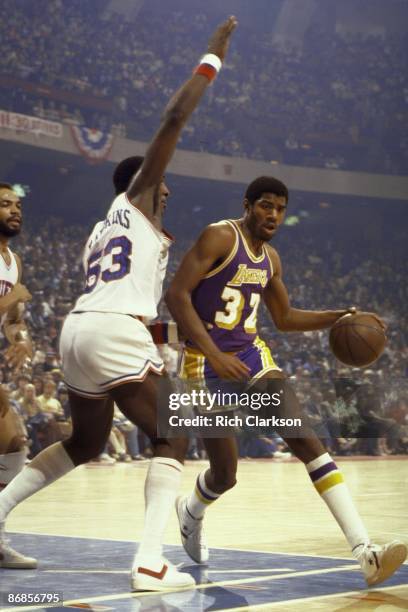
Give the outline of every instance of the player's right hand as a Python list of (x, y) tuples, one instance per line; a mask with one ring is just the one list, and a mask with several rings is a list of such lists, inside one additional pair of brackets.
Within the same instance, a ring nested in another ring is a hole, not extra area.
[(31, 300), (32, 299), (32, 295), (24, 285), (20, 283), (16, 283), (11, 291), (16, 302), (26, 302)]
[(236, 18), (234, 16), (230, 16), (227, 20), (220, 25), (218, 27), (212, 36), (209, 42), (207, 52), (217, 55), (223, 62), (228, 49), (230, 38), (232, 33), (235, 29), (238, 23)]
[(250, 369), (237, 357), (220, 351), (207, 358), (211, 366), (220, 379), (241, 381), (249, 378)]

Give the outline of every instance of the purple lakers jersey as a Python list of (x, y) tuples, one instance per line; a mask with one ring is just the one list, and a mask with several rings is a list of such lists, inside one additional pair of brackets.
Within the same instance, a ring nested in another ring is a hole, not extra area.
[(231, 220), (227, 220), (223, 223), (228, 223), (235, 231), (235, 242), (231, 252), (221, 264), (206, 274), (192, 293), (192, 303), (199, 316), (206, 325), (208, 333), (220, 350), (226, 352), (239, 350), (253, 342), (257, 335), (257, 312), (263, 290), (273, 275), (273, 267), (265, 245), (260, 256), (256, 256), (252, 253), (240, 228), (236, 222)]

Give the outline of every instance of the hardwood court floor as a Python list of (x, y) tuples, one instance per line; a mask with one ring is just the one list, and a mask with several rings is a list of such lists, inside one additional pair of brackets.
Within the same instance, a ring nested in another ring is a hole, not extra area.
[[(237, 486), (214, 504), (206, 515), (206, 531), (209, 545), (215, 549), (214, 558), (223, 559), (223, 566), (217, 568), (220, 588), (233, 584), (251, 595), (258, 589), (256, 604), (234, 607), (233, 601), (215, 609), (244, 610), (273, 610), (284, 612), (301, 610), (350, 611), (377, 611), (408, 610), (408, 565), (402, 572), (403, 579), (368, 591), (354, 585), (330, 592), (337, 578), (333, 571), (356, 575), (345, 565), (351, 557), (347, 544), (325, 505), (314, 490), (302, 464), (294, 460), (281, 462), (274, 460), (240, 461)], [(148, 462), (82, 467), (25, 502), (12, 513), (7, 524), (9, 532), (81, 537), (113, 541), (138, 541), (141, 534), (143, 514), (143, 484)], [(408, 458), (338, 460), (372, 539), (380, 543), (399, 538), (408, 543)], [(314, 585), (312, 591), (294, 598), (282, 589), (282, 597), (276, 600), (278, 581), (269, 583), (275, 598), (268, 598), (261, 572), (294, 571), (289, 564), (293, 562), (297, 572), (289, 582), (293, 585), (301, 580)], [(207, 462), (187, 462), (182, 489), (187, 493), (193, 485), (197, 474)], [(177, 520), (173, 514), (165, 543), (180, 546)], [(198, 612), (208, 608), (204, 603), (198, 607), (185, 606), (180, 609)], [(320, 566), (306, 566), (308, 557), (313, 562), (318, 557)], [(319, 586), (316, 581), (323, 578), (327, 581)], [(212, 580), (210, 564), (208, 578)], [(258, 568), (256, 552), (260, 561)]]

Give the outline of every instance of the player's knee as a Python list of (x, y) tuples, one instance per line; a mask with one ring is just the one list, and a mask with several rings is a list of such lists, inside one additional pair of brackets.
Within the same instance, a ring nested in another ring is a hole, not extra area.
[(183, 463), (187, 453), (189, 445), (189, 439), (178, 439), (170, 439), (171, 455), (173, 458), (177, 460), (181, 463)]
[(105, 441), (101, 442), (97, 441), (88, 442), (82, 441), (78, 441), (76, 438), (72, 437), (63, 442), (65, 449), (75, 466), (77, 466), (86, 463), (99, 456), (105, 450)]
[(16, 436), (15, 441), (15, 445), (14, 450), (9, 451), (11, 452), (18, 452), (24, 450), (27, 446), (27, 442), (28, 444), (27, 438), (23, 435), (19, 435), (21, 436)]
[(326, 452), (326, 449), (322, 443), (319, 439), (313, 436), (309, 438), (296, 438), (290, 439), (285, 440), (291, 450), (299, 460), (305, 464), (309, 463), (317, 458)]
[(25, 449), (27, 445), (27, 438), (23, 435), (16, 435), (11, 438), (7, 442), (2, 444), (0, 454), (4, 454), (13, 453), (21, 451)]

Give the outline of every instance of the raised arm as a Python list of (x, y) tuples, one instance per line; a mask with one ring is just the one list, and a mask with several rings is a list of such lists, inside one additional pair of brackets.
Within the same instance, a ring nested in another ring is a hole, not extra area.
[(234, 235), (232, 229), (223, 224), (215, 224), (207, 227), (200, 236), (198, 240), (185, 256), (165, 296), (165, 300), (172, 315), (185, 336), (197, 346), (207, 358), (216, 373), (222, 378), (239, 380), (248, 376), (248, 368), (236, 357), (221, 352), (212, 340), (192, 303), (191, 294), (201, 280), (216, 264), (224, 259), (232, 249), (234, 242)]
[(173, 95), (166, 108), (159, 128), (148, 148), (141, 168), (134, 178), (128, 190), (127, 194), (132, 204), (141, 210), (151, 220), (155, 214), (153, 194), (158, 185), (173, 154), (182, 129), (199, 102), (203, 94), (220, 68), (228, 49), (230, 37), (237, 24), (235, 17), (231, 16), (216, 29), (209, 42), (207, 52), (194, 72), (193, 76)]

